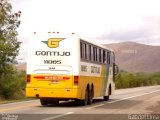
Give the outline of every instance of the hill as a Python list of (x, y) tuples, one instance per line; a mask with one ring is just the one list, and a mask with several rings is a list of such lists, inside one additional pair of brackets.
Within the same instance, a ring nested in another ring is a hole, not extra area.
[(116, 59), (116, 63), (119, 65), (120, 69), (135, 72), (155, 72), (160, 71), (160, 46), (153, 46), (141, 44), (133, 42), (123, 42), (121, 43), (120, 43), (107, 44), (103, 45), (114, 50), (115, 51)]

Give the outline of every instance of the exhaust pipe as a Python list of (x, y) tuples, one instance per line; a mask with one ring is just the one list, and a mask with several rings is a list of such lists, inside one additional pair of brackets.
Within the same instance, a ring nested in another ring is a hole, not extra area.
[(38, 98), (39, 98), (39, 94), (34, 95)]

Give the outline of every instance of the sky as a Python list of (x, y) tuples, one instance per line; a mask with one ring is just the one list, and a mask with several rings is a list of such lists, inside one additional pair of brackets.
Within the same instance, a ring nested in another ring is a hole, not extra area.
[(160, 46), (160, 0), (12, 0), (13, 6), (13, 12), (22, 11), (22, 15), (20, 19), (22, 23), (18, 29), (19, 36), (18, 37), (20, 42), (22, 42), (19, 56), (18, 57), (19, 61), (24, 62), (26, 61), (27, 48), (28, 44), (29, 35), (36, 31), (42, 31), (46, 32), (51, 31), (57, 31), (74, 32), (84, 39), (91, 41), (97, 42), (101, 44), (114, 43), (129, 41), (152, 45), (156, 46)]

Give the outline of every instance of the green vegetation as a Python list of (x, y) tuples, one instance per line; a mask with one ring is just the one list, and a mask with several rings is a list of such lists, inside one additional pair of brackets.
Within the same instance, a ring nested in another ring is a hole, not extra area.
[(0, 0), (0, 79), (4, 73), (5, 73), (8, 66), (6, 65), (16, 62), (15, 59), (19, 52), (20, 44), (20, 43), (17, 38), (18, 32), (15, 30), (19, 27), (20, 23), (19, 18), (21, 13), (20, 11), (16, 13), (12, 13), (11, 8), (12, 10), (12, 7), (10, 3), (8, 1), (10, 0)]
[(145, 73), (131, 73), (123, 71), (120, 72), (120, 73), (116, 75), (116, 82), (115, 80), (116, 87), (117, 89), (124, 88), (140, 87), (143, 86), (158, 85), (160, 85), (160, 72), (154, 73), (149, 73), (151, 74)]
[(25, 82), (25, 75), (26, 77), (25, 71), (18, 71), (14, 70), (12, 66), (10, 65), (9, 64), (6, 70), (6, 74), (5, 72), (1, 77), (0, 88), (0, 94), (1, 98), (6, 99), (15, 99), (24, 98)]
[(19, 27), (20, 23), (19, 19), (21, 14), (21, 12), (20, 11), (16, 13), (12, 13), (12, 7), (10, 2), (9, 1), (11, 0), (0, 0), (0, 100), (5, 99), (22, 98), (20, 97), (24, 96), (24, 88), (25, 84), (24, 82), (25, 76), (25, 72), (19, 72), (14, 69), (12, 65), (12, 64), (16, 62), (15, 60), (17, 55), (18, 55), (20, 46), (20, 43), (17, 38), (18, 32), (15, 30)]

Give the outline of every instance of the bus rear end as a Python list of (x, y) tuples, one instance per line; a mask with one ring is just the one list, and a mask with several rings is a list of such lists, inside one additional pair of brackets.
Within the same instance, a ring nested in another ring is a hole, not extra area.
[(79, 98), (78, 93), (77, 79), (76, 75), (78, 75), (79, 53), (78, 55), (79, 49), (79, 40), (77, 36), (72, 34), (68, 35), (66, 35), (58, 33), (50, 33), (45, 35), (40, 33), (34, 33), (34, 34), (30, 40), (27, 64), (27, 75), (26, 96), (29, 97), (33, 97), (40, 98), (42, 106), (43, 105), (45, 105), (49, 103), (54, 103), (59, 101), (60, 100), (76, 99)]

